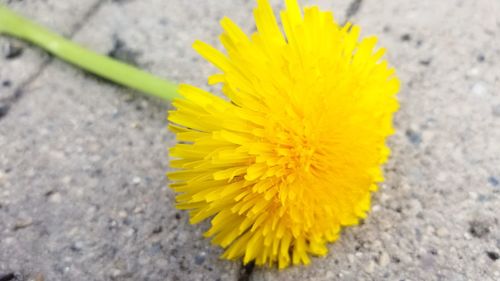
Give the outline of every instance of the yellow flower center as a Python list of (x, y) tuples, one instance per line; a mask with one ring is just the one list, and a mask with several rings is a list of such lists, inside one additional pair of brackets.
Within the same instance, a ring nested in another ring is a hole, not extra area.
[(171, 167), (179, 169), (169, 174), (171, 186), (177, 193), (178, 208), (189, 210), (192, 224), (211, 218), (211, 227), (204, 235), (213, 237), (212, 242), (227, 249), (222, 257), (230, 259), (242, 257), (245, 264), (255, 259), (257, 265), (278, 263), (281, 269), (291, 264), (309, 263), (309, 254), (323, 255), (327, 252), (326, 243), (336, 240), (342, 226), (357, 224), (360, 218), (365, 217), (370, 205), (370, 193), (383, 178), (380, 166), (388, 158), (388, 149), (385, 144), (386, 137), (393, 132), (391, 118), (398, 105), (395, 95), (399, 85), (393, 71), (381, 58), (384, 49), (373, 52), (377, 38), (371, 37), (358, 41), (359, 28), (348, 24), (341, 28), (335, 22), (331, 13), (319, 11), (317, 7), (306, 8), (303, 16), (295, 0), (285, 0), (287, 8), (281, 15), (286, 39), (283, 35), (266, 0), (259, 0), (255, 15), (258, 31), (250, 39), (227, 17), (220, 22), (224, 29), (221, 40), (227, 51), (227, 56), (206, 44), (197, 41), (193, 47), (222, 71), (209, 78), (209, 83), (221, 83), (228, 101), (191, 86), (182, 85), (179, 91), (185, 97), (174, 102), (175, 110), (170, 112), (171, 129), (175, 132), (179, 143), (171, 149)]

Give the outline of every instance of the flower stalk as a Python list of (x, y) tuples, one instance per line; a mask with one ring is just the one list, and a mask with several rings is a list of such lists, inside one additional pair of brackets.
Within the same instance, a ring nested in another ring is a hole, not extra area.
[(80, 68), (121, 85), (131, 88), (152, 96), (166, 100), (170, 100), (180, 96), (177, 91), (177, 85), (169, 81), (165, 80), (104, 55), (98, 54), (82, 47), (61, 36), (56, 34), (41, 26), (28, 20), (5, 7), (0, 4), (0, 33), (18, 38), (29, 42), (42, 48), (52, 54)]

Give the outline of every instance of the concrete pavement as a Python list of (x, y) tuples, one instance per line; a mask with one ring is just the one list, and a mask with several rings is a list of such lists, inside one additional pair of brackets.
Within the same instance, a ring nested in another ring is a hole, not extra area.
[[(113, 85), (82, 72), (58, 60), (51, 60), (43, 51), (13, 39), (0, 36), (0, 177), (0, 274), (12, 274), (19, 280), (397, 280), (500, 280), (500, 144), (500, 2), (492, 0), (465, 1), (313, 0), (302, 2), (333, 10), (340, 23), (347, 17), (362, 27), (363, 34), (376, 34), (388, 51), (387, 58), (395, 66), (402, 81), (401, 108), (395, 119), (397, 133), (389, 140), (394, 153), (386, 169), (386, 182), (373, 198), (372, 212), (362, 226), (345, 229), (340, 240), (330, 246), (328, 257), (313, 259), (311, 266), (290, 268), (285, 270), (243, 268), (239, 263), (217, 259), (221, 252), (200, 235), (208, 225), (189, 226), (186, 213), (175, 210), (173, 193), (166, 188), (167, 148), (173, 144), (173, 136), (167, 132), (165, 117), (168, 104)], [(205, 1), (155, 0), (75, 1), (2, 1), (5, 5), (99, 52), (111, 54), (161, 76), (207, 88), (206, 77), (215, 70), (191, 49), (191, 42), (199, 39), (218, 46), (219, 19), (227, 14), (248, 32), (253, 30), (252, 1), (233, 0)], [(284, 7), (280, 1), (272, 1), (275, 7)]]

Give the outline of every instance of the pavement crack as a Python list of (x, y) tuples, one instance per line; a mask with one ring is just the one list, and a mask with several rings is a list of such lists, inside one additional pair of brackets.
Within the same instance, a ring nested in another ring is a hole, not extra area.
[(35, 72), (26, 79), (19, 84), (14, 91), (13, 95), (1, 100), (0, 101), (0, 120), (7, 115), (11, 107), (21, 99), (25, 92), (25, 88), (38, 78), (52, 61), (52, 56), (44, 60)]
[(90, 19), (99, 11), (101, 7), (106, 1), (97, 0), (88, 10), (87, 10), (81, 19), (74, 24), (70, 32), (69, 38), (71, 38), (83, 28), (88, 21)]
[(363, 0), (353, 0), (349, 5), (346, 11), (344, 24), (346, 23), (354, 16), (358, 13), (363, 3)]
[[(25, 89), (40, 77), (41, 75), (51, 63), (54, 57), (50, 56), (48, 58), (44, 59), (38, 68), (27, 78), (19, 83), (19, 84), (14, 90), (14, 94), (7, 98), (0, 100), (0, 120), (7, 115), (11, 107), (15, 104), (22, 98), (25, 93)], [(71, 39), (83, 28), (90, 18), (91, 18), (98, 12), (101, 7), (106, 1), (97, 0), (84, 14), (72, 27), (67, 38)]]
[(253, 261), (245, 265), (242, 265), (240, 268), (238, 279), (238, 281), (249, 281), (253, 271), (255, 267), (255, 262)]

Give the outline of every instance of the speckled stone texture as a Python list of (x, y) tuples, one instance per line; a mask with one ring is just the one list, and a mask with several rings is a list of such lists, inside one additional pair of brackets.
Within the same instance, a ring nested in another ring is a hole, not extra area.
[[(386, 169), (387, 180), (373, 197), (372, 213), (361, 226), (344, 229), (340, 240), (329, 247), (330, 253), (324, 258), (314, 258), (311, 265), (282, 270), (263, 268), (242, 268), (241, 263), (219, 260), (220, 251), (201, 236), (208, 224), (189, 226), (187, 214), (174, 209), (174, 193), (167, 188), (167, 148), (173, 144), (173, 136), (166, 131), (168, 104), (116, 86), (74, 68), (25, 43), (0, 36), (0, 279), (45, 281), (66, 280), (404, 280), (500, 280), (500, 2), (493, 0), (434, 1), (346, 0), (311, 0), (302, 2), (333, 10), (338, 22), (349, 20), (361, 25), (364, 35), (378, 34), (381, 46), (388, 48), (387, 58), (395, 66), (402, 81), (401, 108), (395, 119), (397, 133), (389, 140), (394, 153)], [(248, 32), (253, 31), (252, 1), (234, 0), (159, 0), (69, 1), (0, 0), (13, 9), (90, 48), (126, 61), (161, 76), (215, 90), (206, 86), (206, 77), (215, 70), (191, 49), (191, 42), (199, 39), (218, 46), (219, 20), (227, 14)], [(275, 8), (283, 8), (281, 1), (272, 1)]]

